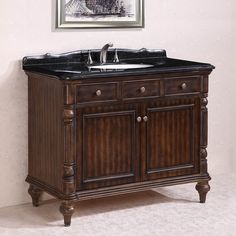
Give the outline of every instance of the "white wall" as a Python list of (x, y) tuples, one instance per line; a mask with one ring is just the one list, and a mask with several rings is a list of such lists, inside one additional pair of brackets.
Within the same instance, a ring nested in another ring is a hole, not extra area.
[(167, 50), (169, 56), (212, 63), (217, 67), (211, 76), (210, 82), (209, 121), (209, 169), (212, 174), (233, 170), (236, 165), (234, 157), (236, 153), (236, 147), (234, 138), (236, 129), (234, 123), (236, 117), (234, 93), (235, 80), (234, 75), (236, 47), (236, 34), (235, 30), (236, 20), (236, 5), (235, 0), (200, 0), (196, 1), (182, 0), (145, 0), (145, 7), (146, 22), (145, 29), (88, 30), (60, 31), (53, 30), (52, 3), (48, 0), (14, 0), (10, 1), (0, 1), (0, 161), (1, 165), (0, 170), (0, 206), (19, 204), (30, 200), (27, 194), (27, 185), (24, 181), (27, 174), (27, 79), (21, 68), (21, 60), (24, 55), (43, 54), (47, 52), (63, 52), (80, 49), (93, 48), (99, 48), (107, 42), (113, 42), (116, 47), (135, 48), (163, 48)]

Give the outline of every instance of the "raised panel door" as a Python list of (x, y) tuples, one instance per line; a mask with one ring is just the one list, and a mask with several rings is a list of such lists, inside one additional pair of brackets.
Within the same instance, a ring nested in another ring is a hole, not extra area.
[(199, 108), (200, 110), (199, 99), (185, 99), (181, 100), (171, 100), (165, 103), (151, 103), (146, 106), (146, 115), (148, 119), (143, 128), (145, 134), (143, 138), (142, 174), (144, 180), (151, 180), (155, 179), (193, 174), (199, 172), (199, 164), (200, 160), (199, 156), (200, 150), (200, 139), (199, 135), (200, 129)]
[(134, 182), (139, 178), (139, 169), (138, 165), (139, 161), (139, 148), (138, 137), (139, 127), (136, 122), (137, 112), (137, 107), (134, 105), (117, 105), (115, 106), (88, 107), (78, 111), (78, 115), (77, 130), (80, 130), (77, 140), (77, 152), (78, 170), (77, 175), (79, 180), (80, 186), (76, 186), (82, 189), (90, 189)]

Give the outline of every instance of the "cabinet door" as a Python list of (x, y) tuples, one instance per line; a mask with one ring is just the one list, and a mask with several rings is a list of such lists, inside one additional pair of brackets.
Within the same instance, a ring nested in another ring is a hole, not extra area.
[(143, 137), (142, 146), (143, 153), (142, 158), (142, 176), (144, 180), (147, 180), (193, 174), (199, 172), (199, 166), (200, 140), (199, 136), (200, 130), (200, 102), (199, 98), (193, 99), (169, 100), (161, 102), (148, 103), (144, 110), (148, 119), (142, 130), (145, 134)]
[(114, 106), (107, 106), (89, 107), (78, 110), (77, 115), (77, 183), (79, 183), (78, 189), (90, 189), (134, 182), (139, 179), (139, 169), (138, 165), (139, 161), (139, 150), (138, 135), (140, 127), (136, 122), (137, 114), (137, 105), (116, 105)]

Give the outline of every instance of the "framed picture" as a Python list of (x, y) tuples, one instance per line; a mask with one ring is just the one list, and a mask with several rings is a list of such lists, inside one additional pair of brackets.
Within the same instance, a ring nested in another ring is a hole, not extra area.
[(56, 0), (57, 4), (56, 11), (57, 9), (57, 23), (56, 21), (57, 28), (117, 28), (144, 28), (144, 0)]

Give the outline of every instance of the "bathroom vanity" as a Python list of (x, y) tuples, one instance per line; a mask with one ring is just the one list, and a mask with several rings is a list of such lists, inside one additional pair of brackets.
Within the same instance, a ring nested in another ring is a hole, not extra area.
[(193, 182), (197, 183), (196, 188), (199, 193), (201, 203), (205, 202), (207, 192), (211, 189), (208, 183), (210, 177), (207, 171), (207, 116), (208, 76), (214, 68), (213, 65), (168, 58), (164, 50), (131, 50), (121, 49), (115, 50), (107, 48), (104, 55), (98, 50), (87, 51), (87, 50), (55, 55), (48, 54), (36, 57), (24, 57), (23, 62), (23, 68), (28, 76), (29, 128), (29, 160), (27, 181), (30, 185), (29, 190), (34, 206), (38, 206), (42, 192), (44, 191), (61, 200), (60, 212), (63, 213), (65, 226), (69, 226), (74, 209), (74, 201), (109, 196), (147, 190), (161, 186), (168, 186)]

